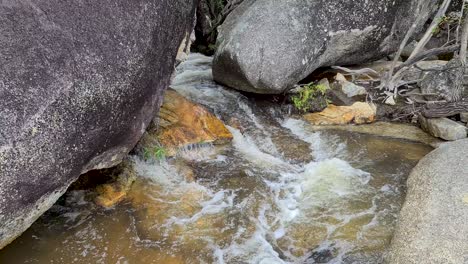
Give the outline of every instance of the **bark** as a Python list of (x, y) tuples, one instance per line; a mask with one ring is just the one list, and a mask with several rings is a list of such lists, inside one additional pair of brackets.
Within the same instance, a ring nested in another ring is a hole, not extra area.
[(458, 114), (466, 112), (468, 112), (468, 101), (460, 101), (458, 102), (452, 102), (433, 104), (429, 104), (423, 109), (422, 114), (427, 118), (436, 118), (452, 116)]

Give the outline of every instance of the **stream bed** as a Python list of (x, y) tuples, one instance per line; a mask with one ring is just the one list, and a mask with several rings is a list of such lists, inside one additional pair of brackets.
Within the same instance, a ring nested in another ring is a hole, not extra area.
[(206, 143), (182, 149), (177, 157), (159, 161), (143, 159), (137, 156), (130, 157), (138, 177), (124, 202), (111, 209), (100, 208), (92, 202), (93, 193), (89, 190), (70, 190), (24, 234), (0, 252), (0, 263), (247, 263), (380, 263), (383, 254), (390, 242), (398, 213), (404, 199), (406, 178), (418, 161), (432, 149), (428, 146), (417, 143), (342, 131), (325, 131), (315, 132), (309, 124), (297, 117), (284, 114), (284, 109), (251, 99), (237, 92), (213, 83), (211, 73), (211, 58), (192, 53), (186, 62), (179, 66), (172, 87), (186, 97), (205, 106), (225, 122), (234, 137), (232, 143), (221, 146)]

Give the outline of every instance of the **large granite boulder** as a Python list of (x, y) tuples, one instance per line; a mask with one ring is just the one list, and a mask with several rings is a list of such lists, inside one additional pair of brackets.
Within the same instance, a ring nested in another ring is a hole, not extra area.
[(385, 263), (398, 264), (414, 264), (418, 263), (433, 264), (459, 264), (468, 262), (468, 172), (467, 168), (468, 160), (468, 138), (457, 141), (443, 144), (421, 160), (411, 173), (407, 182), (408, 188), (406, 200), (400, 213), (399, 222)]
[(220, 29), (217, 43), (218, 49), (215, 55), (213, 67), (213, 74), (216, 81), (236, 89), (251, 92), (273, 94), (281, 93), (300, 81), (320, 67), (324, 66), (358, 64), (381, 58), (396, 51), (401, 41), (416, 18), (420, 16), (422, 22), (429, 16), (437, 0), (426, 0), (434, 3), (429, 5), (431, 10), (424, 10), (419, 15), (415, 12), (418, 0), (379, 0), (375, 1), (363, 0), (337, 0), (333, 1), (325, 0), (304, 1), (288, 0), (279, 1), (263, 0), (246, 0), (229, 15)]
[(182, 39), (191, 29), (196, 0), (131, 0), (70, 1), (48, 0), (8, 0), (0, 2), (0, 249), (25, 230), (64, 193), (68, 186), (82, 173), (115, 165), (134, 147), (161, 104), (163, 92), (169, 84), (177, 51)]

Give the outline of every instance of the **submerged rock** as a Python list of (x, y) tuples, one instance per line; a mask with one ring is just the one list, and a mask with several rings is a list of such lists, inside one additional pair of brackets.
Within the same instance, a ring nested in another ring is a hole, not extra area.
[(167, 150), (169, 155), (174, 155), (179, 148), (190, 145), (200, 143), (224, 143), (232, 140), (232, 135), (223, 122), (211, 113), (204, 107), (187, 99), (172, 89), (166, 91), (163, 104), (158, 117), (160, 127), (149, 132), (142, 140), (142, 146), (149, 147), (159, 144)]
[(118, 175), (113, 175), (114, 181), (100, 185), (96, 187), (96, 189), (98, 196), (94, 199), (95, 203), (103, 207), (108, 208), (113, 207), (124, 199), (129, 191), (133, 183), (137, 177), (134, 167), (134, 163), (130, 160), (126, 160), (116, 168)]
[(419, 119), (419, 123), (421, 124), (422, 129), (426, 131), (432, 135), (446, 140), (452, 140), (450, 141), (462, 139), (467, 137), (467, 129), (465, 126), (447, 118), (426, 118), (420, 115)]
[(361, 102), (357, 102), (350, 106), (341, 106), (329, 105), (325, 110), (321, 112), (308, 114), (304, 115), (304, 119), (310, 123), (314, 125), (339, 125), (352, 123), (357, 124), (371, 123), (375, 120), (376, 112), (376, 107), (370, 104)]
[(468, 139), (444, 144), (423, 158), (413, 170), (407, 182), (408, 189), (406, 200), (400, 213), (399, 220), (389, 253), (386, 257), (386, 263), (397, 264), (427, 263), (432, 264), (440, 263), (449, 264), (466, 263), (468, 256), (468, 226), (466, 222), (468, 218), (468, 172), (465, 167), (468, 162), (467, 148), (468, 150)]
[(115, 166), (134, 147), (162, 102), (162, 93), (168, 87), (179, 45), (185, 34), (191, 30), (195, 2), (188, 0), (172, 0), (150, 1), (146, 0), (126, 1), (107, 0), (94, 2), (84, 1), (31, 0), (26, 2), (20, 1), (1, 1), (0, 6), (0, 135), (0, 249), (25, 230), (63, 194), (67, 188), (81, 174), (91, 170)]
[[(213, 61), (213, 74), (216, 81), (236, 89), (255, 93), (280, 94), (309, 75), (316, 69), (324, 66), (357, 64), (381, 58), (396, 51), (405, 34), (415, 20), (429, 16), (431, 10), (424, 10), (419, 14), (415, 13), (418, 0), (388, 0), (372, 1), (364, 0), (350, 1), (346, 0), (330, 1), (323, 0), (313, 1), (304, 1), (286, 0), (273, 2), (269, 0), (246, 0), (229, 15), (221, 27), (217, 42), (218, 48)], [(437, 1), (427, 0), (431, 2), (430, 8), (434, 7)], [(421, 19), (422, 24), (426, 21)]]
[(313, 129), (317, 131), (326, 130), (341, 130), (359, 133), (364, 134), (375, 135), (381, 137), (386, 137), (411, 141), (418, 142), (434, 147), (438, 147), (441, 143), (446, 142), (442, 140), (434, 137), (425, 132), (418, 127), (408, 124), (397, 123), (381, 122), (377, 122), (375, 123), (357, 126), (353, 125), (335, 125), (317, 126), (313, 126)]

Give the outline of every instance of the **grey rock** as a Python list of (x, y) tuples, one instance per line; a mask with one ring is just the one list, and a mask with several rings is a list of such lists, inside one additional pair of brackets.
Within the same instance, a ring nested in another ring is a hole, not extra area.
[(400, 213), (396, 230), (389, 251), (385, 257), (385, 262), (391, 264), (417, 264), (421, 263), (430, 264), (458, 264), (467, 263), (468, 259), (468, 172), (467, 168), (468, 160), (468, 139), (443, 144), (423, 158), (410, 174), (407, 183), (408, 188), (405, 202)]
[(464, 126), (454, 121), (447, 118), (427, 118), (420, 116), (419, 119), (419, 123), (421, 124), (421, 128), (426, 131), (432, 135), (443, 139), (452, 141), (462, 139), (467, 137), (467, 128)]
[(422, 71), (414, 67), (410, 69), (404, 74), (403, 79), (403, 80), (408, 81), (422, 80), (426, 76), (433, 71), (430, 70), (436, 70), (443, 69), (447, 63), (447, 61), (439, 60), (430, 60), (428, 61), (422, 61), (415, 64), (419, 67), (418, 68), (425, 70), (423, 71)]
[(463, 84), (464, 81), (463, 72), (458, 69), (462, 66), (460, 60), (456, 59), (453, 59), (443, 66), (440, 71), (431, 71), (426, 74), (423, 79), (419, 84), (420, 87), (423, 94), (431, 94), (424, 97), (428, 100), (433, 101), (442, 100), (455, 101), (454, 99), (460, 100), (461, 95), (460, 91), (453, 89), (459, 84)]
[(352, 82), (348, 81), (347, 80), (341, 73), (338, 73), (335, 78), (340, 86), (341, 90), (349, 97), (353, 97), (361, 95), (366, 95), (367, 93), (366, 89), (364, 87), (357, 85)]
[(89, 1), (30, 0), (26, 1), (5, 0), (0, 2), (0, 248), (4, 247), (27, 228), (64, 193), (68, 186), (81, 174), (91, 170), (114, 166), (134, 147), (161, 103), (163, 93), (169, 83), (179, 45), (186, 32), (190, 32), (194, 15), (194, 2), (190, 0), (162, 0), (158, 1), (140, 0), (125, 1), (117, 0)]
[[(217, 42), (218, 48), (213, 61), (213, 74), (216, 81), (236, 89), (250, 92), (272, 94), (282, 93), (309, 75), (316, 69), (323, 66), (358, 64), (381, 58), (396, 51), (404, 35), (418, 16), (415, 11), (418, 0), (381, 0), (377, 1), (359, 0), (354, 1), (344, 0), (330, 1), (326, 0), (308, 1), (285, 0), (281, 1), (261, 0), (246, 0), (230, 14), (220, 28)], [(425, 9), (419, 17), (427, 17), (431, 12)], [(431, 8), (435, 6), (436, 0), (427, 0), (432, 2)]]
[(460, 120), (465, 123), (468, 123), (468, 113), (460, 113)]

